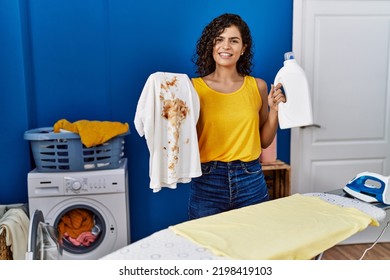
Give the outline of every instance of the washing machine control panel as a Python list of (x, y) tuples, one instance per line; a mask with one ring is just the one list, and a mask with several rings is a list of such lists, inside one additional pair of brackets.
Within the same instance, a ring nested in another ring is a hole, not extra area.
[(64, 190), (66, 194), (85, 194), (98, 193), (117, 192), (121, 192), (125, 182), (118, 181), (118, 178), (114, 178), (117, 176), (106, 177), (108, 176), (77, 177), (73, 176), (64, 176), (64, 186), (65, 186)]
[(79, 191), (83, 189), (81, 188), (85, 185), (84, 182), (74, 178), (69, 177), (65, 177), (65, 178), (66, 191), (77, 192), (81, 192)]

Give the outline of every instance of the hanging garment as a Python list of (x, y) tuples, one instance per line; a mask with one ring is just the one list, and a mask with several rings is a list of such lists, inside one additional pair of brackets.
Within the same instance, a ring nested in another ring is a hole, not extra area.
[(200, 107), (199, 98), (190, 80), (186, 74), (157, 72), (150, 75), (145, 84), (138, 102), (134, 121), (136, 129), (140, 136), (144, 136), (146, 140), (150, 155), (149, 166), (150, 188), (155, 192), (161, 191), (161, 187), (176, 188), (178, 183), (188, 183), (193, 178), (201, 175), (200, 161), (196, 125), (199, 115), (199, 111)]

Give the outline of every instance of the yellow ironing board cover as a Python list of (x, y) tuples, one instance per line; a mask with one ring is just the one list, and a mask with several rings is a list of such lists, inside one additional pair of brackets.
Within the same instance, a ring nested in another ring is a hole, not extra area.
[(201, 246), (210, 249), (214, 254), (234, 259), (252, 260), (256, 259), (281, 260), (288, 260), (297, 259), (302, 260), (311, 259), (321, 253), (370, 225), (379, 226), (379, 222), (356, 208), (347, 208), (332, 204), (317, 197), (296, 194), (291, 196), (206, 217), (178, 224), (170, 227), (176, 234), (186, 237)]

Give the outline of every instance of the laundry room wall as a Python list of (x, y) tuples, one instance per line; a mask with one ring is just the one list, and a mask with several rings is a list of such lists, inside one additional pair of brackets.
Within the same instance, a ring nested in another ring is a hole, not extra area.
[[(188, 184), (180, 184), (176, 190), (166, 189), (154, 194), (149, 188), (149, 155), (145, 140), (136, 133), (133, 123), (137, 102), (147, 77), (152, 73), (159, 71), (187, 73), (190, 77), (195, 75), (194, 65), (191, 61), (196, 42), (204, 26), (215, 17), (226, 12), (240, 14), (251, 28), (255, 48), (254, 67), (253, 75), (265, 79), (269, 86), (283, 62), (283, 54), (292, 49), (292, 12), (293, 0), (227, 0), (221, 1), (199, 0), (148, 0), (142, 1), (113, 0), (0, 0), (0, 94), (1, 98), (0, 123), (1, 135), (0, 142), (1, 163), (0, 204), (27, 202), (27, 173), (34, 168), (28, 141), (23, 139), (23, 133), (29, 129), (53, 125), (58, 120), (64, 118), (73, 122), (81, 119), (129, 122), (131, 134), (127, 136), (125, 153), (129, 160), (129, 188), (131, 239), (135, 241), (167, 226), (187, 220)], [(290, 160), (290, 130), (278, 130), (278, 157), (286, 162)]]

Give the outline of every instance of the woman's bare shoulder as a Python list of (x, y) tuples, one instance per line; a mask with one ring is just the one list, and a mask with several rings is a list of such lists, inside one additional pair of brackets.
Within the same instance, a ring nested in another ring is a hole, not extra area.
[(259, 90), (261, 94), (267, 93), (267, 84), (263, 79), (259, 78), (257, 78), (255, 77), (256, 82)]

